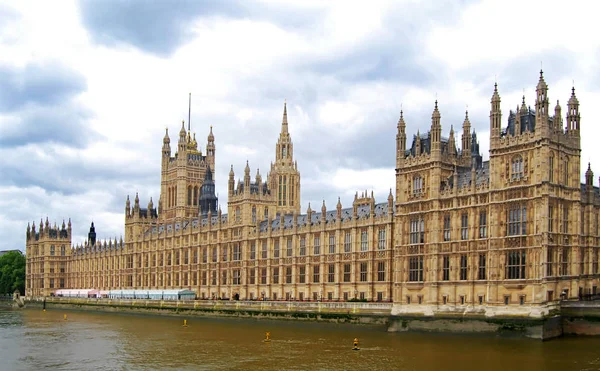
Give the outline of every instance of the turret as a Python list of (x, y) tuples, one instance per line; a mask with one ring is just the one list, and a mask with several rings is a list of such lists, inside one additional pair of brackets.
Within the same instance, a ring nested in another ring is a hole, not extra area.
[(233, 195), (234, 191), (235, 183), (233, 166), (232, 164), (229, 172), (228, 189), (228, 195), (231, 196)]
[(394, 209), (394, 201), (392, 192), (392, 188), (390, 188), (390, 191), (388, 197), (388, 212), (390, 216), (393, 213)]
[(548, 109), (549, 103), (547, 94), (548, 90), (548, 87), (544, 79), (542, 70), (540, 70), (540, 75), (536, 90), (537, 95), (536, 100), (536, 119), (538, 120), (538, 124), (547, 125), (548, 119)]
[(91, 225), (88, 235), (88, 241), (89, 245), (94, 246), (96, 242), (96, 234), (95, 229), (94, 222), (92, 222)]
[(431, 153), (440, 153), (441, 149), (441, 125), (440, 121), (441, 117), (440, 113), (438, 109), (438, 103), (436, 99), (434, 110), (432, 114), (431, 135)]
[(257, 186), (261, 187), (262, 183), (262, 178), (260, 174), (259, 170), (257, 167), (256, 178), (255, 176), (255, 181), (257, 185)]
[(588, 168), (585, 174), (586, 182), (586, 190), (591, 191), (593, 190), (593, 172), (591, 169), (591, 163), (588, 163)]
[(421, 153), (421, 144), (420, 135), (420, 131), (418, 128), (416, 136), (415, 156), (415, 157), (419, 156)]
[(341, 202), (340, 197), (338, 197), (338, 201), (336, 206), (337, 216), (337, 220), (341, 220), (342, 216), (342, 206)]
[(30, 227), (29, 221), (27, 226), (26, 233), (26, 239), (29, 239), (31, 230)]
[(561, 107), (558, 100), (557, 101), (555, 108), (555, 114), (553, 120), (554, 127), (554, 131), (562, 133), (563, 132), (562, 119)]
[(214, 180), (210, 166), (209, 166), (206, 171), (205, 179), (201, 188), (200, 194), (199, 205), (199, 213), (204, 216), (209, 214), (213, 214), (217, 212), (218, 199), (215, 194), (215, 184)]
[(575, 135), (579, 135), (580, 125), (579, 103), (576, 97), (575, 93), (575, 89), (573, 86), (572, 90), (572, 94), (568, 102), (567, 125), (567, 129), (569, 134)]
[(471, 153), (471, 124), (468, 115), (468, 111), (465, 111), (465, 118), (463, 124), (463, 131), (461, 139), (462, 141), (461, 145), (462, 149), (462, 153), (464, 157), (465, 156), (470, 157)]
[(139, 203), (139, 197), (137, 192), (136, 191), (136, 196), (134, 202), (134, 212), (137, 216), (138, 215), (140, 206)]
[(186, 151), (187, 143), (186, 136), (186, 132), (185, 128), (184, 121), (182, 121), (182, 126), (179, 135), (178, 150), (180, 158), (182, 154)]
[(151, 197), (147, 207), (148, 209), (148, 217), (151, 218), (153, 217), (153, 211), (152, 213), (153, 207), (153, 202), (152, 197)]
[(67, 227), (68, 236), (71, 237), (72, 227), (71, 220), (69, 217)]
[(131, 208), (129, 196), (128, 194), (127, 196), (125, 209), (125, 213), (126, 217), (129, 217), (130, 215)]
[(327, 208), (326, 210), (325, 200), (323, 200), (321, 211), (322, 222), (325, 223), (326, 219), (326, 214)]
[(401, 109), (399, 120), (397, 126), (396, 146), (397, 152), (397, 167), (401, 167), (400, 164), (404, 159), (405, 154), (406, 150), (406, 124), (403, 117), (403, 112)]
[(214, 172), (215, 166), (215, 158), (216, 154), (215, 139), (213, 134), (212, 125), (210, 127), (210, 131), (207, 140), (207, 145), (206, 149), (208, 165), (209, 164), (213, 170), (213, 179), (215, 176)]
[(499, 138), (501, 130), (501, 123), (502, 115), (500, 107), (501, 99), (498, 92), (497, 87), (497, 82), (494, 85), (494, 91), (491, 99), (490, 122), (490, 135), (492, 139)]
[(455, 156), (456, 154), (456, 149), (455, 138), (454, 134), (453, 125), (451, 125), (450, 133), (449, 135), (448, 150), (448, 154), (451, 156)]
[(244, 192), (250, 193), (251, 188), (250, 185), (251, 181), (250, 174), (250, 170), (249, 163), (247, 160), (246, 166), (244, 170)]
[(166, 128), (165, 137), (164, 135), (163, 142), (162, 153), (163, 161), (163, 165), (164, 165), (169, 162), (168, 161), (171, 155), (170, 139), (168, 133), (168, 128)]

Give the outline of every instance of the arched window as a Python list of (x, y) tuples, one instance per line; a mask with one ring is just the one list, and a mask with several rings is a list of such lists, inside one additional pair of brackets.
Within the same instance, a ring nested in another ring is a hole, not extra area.
[(256, 208), (254, 205), (252, 208), (252, 223), (256, 224)]
[(554, 154), (550, 154), (548, 167), (549, 177), (549, 182), (554, 182)]
[(521, 156), (517, 156), (512, 159), (511, 174), (511, 179), (513, 180), (517, 180), (523, 177), (523, 160)]
[(240, 222), (241, 220), (241, 211), (239, 207), (236, 208), (236, 213), (235, 217), (236, 222)]
[(196, 185), (196, 187), (194, 187), (193, 200), (193, 204), (194, 206), (198, 204), (198, 195), (199, 189)]
[(418, 194), (423, 192), (423, 180), (422, 176), (418, 175), (413, 178), (413, 194)]
[(188, 186), (188, 193), (187, 204), (188, 206), (192, 205), (192, 191), (193, 191), (191, 186)]
[(264, 218), (267, 219), (268, 219), (269, 212), (268, 211), (268, 207), (265, 207), (264, 210)]

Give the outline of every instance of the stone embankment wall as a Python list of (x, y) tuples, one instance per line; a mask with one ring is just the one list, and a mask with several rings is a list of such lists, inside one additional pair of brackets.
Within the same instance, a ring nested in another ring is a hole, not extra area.
[[(188, 316), (233, 317), (321, 321), (341, 323), (378, 325), (385, 326), (389, 332), (416, 332), (487, 333), (522, 336), (537, 339), (546, 340), (566, 335), (600, 335), (600, 301), (592, 302), (565, 302), (558, 306), (551, 308), (548, 315), (541, 318), (521, 315), (498, 315), (490, 316), (485, 314), (440, 312), (429, 315), (414, 315), (404, 314), (392, 315), (393, 307), (392, 303), (316, 302), (255, 301), (214, 301), (210, 300), (192, 301), (147, 300), (125, 299), (59, 298), (45, 298), (47, 309), (83, 310), (113, 312)], [(27, 307), (43, 307), (43, 298), (28, 298)]]

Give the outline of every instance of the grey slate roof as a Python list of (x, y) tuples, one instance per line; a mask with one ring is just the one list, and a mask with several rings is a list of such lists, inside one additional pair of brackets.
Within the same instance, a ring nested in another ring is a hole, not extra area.
[[(375, 217), (388, 216), (388, 204), (386, 203), (375, 204)], [(362, 205), (357, 208), (357, 218), (362, 219), (369, 218), (371, 205)], [(325, 220), (327, 224), (337, 222), (337, 210), (330, 210), (326, 211)], [(318, 225), (322, 223), (322, 215), (320, 211), (313, 211), (313, 212), (310, 218), (311, 225)], [(341, 216), (342, 222), (348, 221), (352, 219), (353, 208), (345, 208), (341, 210)], [(283, 218), (283, 228), (286, 229), (293, 228), (293, 214), (286, 214)], [(297, 215), (297, 222), (298, 226), (304, 226), (309, 224), (309, 218), (307, 214)], [(280, 219), (278, 215), (271, 223), (271, 228), (274, 230), (278, 230), (282, 227)], [(260, 222), (260, 232), (265, 232), (267, 229), (268, 221), (264, 220)]]

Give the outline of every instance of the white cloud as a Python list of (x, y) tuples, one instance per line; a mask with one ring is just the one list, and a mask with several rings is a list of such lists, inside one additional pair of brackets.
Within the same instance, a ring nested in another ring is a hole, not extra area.
[[(260, 0), (260, 14), (250, 12), (239, 15), (217, 13), (188, 22), (188, 38), (170, 54), (157, 56), (143, 46), (124, 43), (109, 46), (97, 44), (81, 16), (77, 1), (44, 3), (25, 1), (6, 4), (13, 13), (0, 28), (0, 67), (23, 68), (31, 64), (59, 65), (85, 78), (85, 86), (55, 106), (43, 106), (39, 112), (62, 113), (58, 118), (82, 124), (65, 126), (87, 140), (77, 147), (55, 135), (50, 142), (0, 147), (0, 165), (4, 178), (0, 190), (0, 249), (23, 247), (26, 223), (48, 215), (52, 222), (72, 217), (76, 243), (85, 237), (92, 219), (96, 222), (99, 238), (122, 235), (125, 196), (138, 192), (144, 206), (152, 195), (156, 205), (159, 196), (160, 154), (165, 127), (169, 128), (172, 148), (176, 146), (178, 132), (188, 113), (188, 93), (192, 91), (192, 128), (202, 150), (211, 124), (217, 145), (216, 181), (221, 204), (225, 206), (228, 169), (232, 163), (239, 178), (248, 159), (253, 177), (258, 166), (265, 177), (280, 130), (283, 101), (287, 99), (290, 130), (302, 178), (302, 210), (311, 202), (314, 209), (324, 200), (332, 209), (340, 195), (344, 206), (351, 204), (355, 191), (373, 190), (378, 202), (386, 200), (390, 187), (394, 188), (394, 139), (399, 111), (402, 105), (409, 135), (429, 130), (434, 101), (438, 98), (445, 137), (453, 124), (459, 144), (466, 105), (473, 128), (477, 130), (484, 158), (489, 147), (489, 103), (496, 74), (501, 94), (504, 117), (520, 102), (524, 87), (527, 101), (533, 103), (540, 57), (544, 62), (552, 106), (560, 98), (564, 113), (573, 78), (577, 85), (582, 115), (582, 167), (599, 155), (592, 141), (600, 133), (594, 124), (600, 117), (592, 107), (600, 97), (598, 65), (600, 38), (595, 30), (596, 2), (484, 1), (470, 3), (403, 1), (296, 1)], [(7, 134), (30, 111), (0, 112), (0, 130)], [(130, 26), (137, 32), (149, 32), (146, 24), (137, 25), (132, 18)], [(75, 117), (74, 107), (90, 114), (86, 117)], [(49, 123), (42, 118), (37, 124), (40, 129)]]

